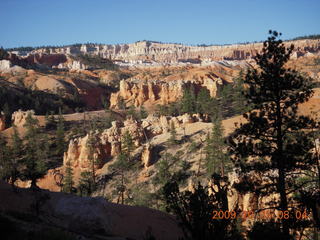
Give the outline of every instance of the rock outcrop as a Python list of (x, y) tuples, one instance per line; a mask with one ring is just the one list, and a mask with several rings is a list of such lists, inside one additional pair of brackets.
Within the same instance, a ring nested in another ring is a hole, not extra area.
[[(38, 49), (31, 52), (31, 54), (47, 53), (54, 54), (69, 54), (76, 55), (80, 53), (85, 54), (99, 55), (109, 59), (120, 60), (128, 62), (135, 62), (152, 61), (164, 63), (170, 63), (184, 61), (197, 62), (229, 60), (240, 60), (249, 59), (256, 55), (261, 50), (263, 43), (236, 44), (221, 46), (190, 46), (179, 44), (171, 44), (148, 41), (141, 41), (136, 43), (128, 44), (104, 45), (86, 44), (56, 48), (42, 49)], [(287, 41), (284, 43), (288, 46), (294, 44), (297, 57), (310, 53), (312, 54), (320, 52), (320, 39), (307, 39), (305, 40)]]
[(79, 71), (80, 70), (84, 70), (88, 69), (88, 66), (87, 66), (79, 61), (74, 61), (70, 59), (69, 60), (68, 62), (60, 63), (57, 67), (57, 68), (62, 69), (66, 69)]
[(123, 101), (127, 105), (133, 105), (137, 107), (142, 105), (146, 102), (152, 103), (167, 104), (178, 100), (182, 96), (184, 83), (181, 81), (170, 82), (156, 81), (151, 82), (129, 81), (122, 80), (120, 83), (120, 88), (118, 92), (111, 94), (110, 101), (110, 108), (119, 108)]
[(33, 110), (24, 111), (20, 110), (17, 111), (12, 114), (12, 120), (14, 125), (18, 127), (23, 127), (26, 122), (26, 117), (27, 119), (28, 114), (31, 114), (31, 117), (33, 117), (35, 113), (34, 112)]
[(12, 66), (11, 62), (8, 60), (0, 60), (0, 71), (2, 71), (10, 69)]
[(143, 151), (141, 157), (141, 159), (145, 169), (146, 169), (152, 164), (151, 160), (152, 162), (152, 146), (148, 143), (144, 146)]
[(184, 89), (188, 86), (192, 86), (197, 91), (202, 88), (207, 89), (212, 97), (216, 96), (218, 90), (218, 86), (224, 85), (224, 81), (219, 77), (212, 73), (210, 74), (206, 74), (198, 79), (177, 80), (171, 81), (156, 81), (158, 80), (141, 81), (133, 79), (127, 80), (120, 80), (119, 91), (111, 94), (110, 101), (110, 107), (114, 109), (118, 109), (123, 103), (127, 106), (133, 105), (137, 107), (145, 104), (150, 105), (160, 104), (161, 105), (165, 105), (169, 103), (175, 102), (180, 99), (183, 95)]
[(45, 66), (49, 67), (58, 66), (58, 65), (67, 61), (67, 56), (63, 54), (47, 54), (39, 53), (41, 54), (36, 53), (35, 54), (31, 54), (29, 55), (25, 58), (30, 65), (32, 65), (36, 64)]
[[(93, 157), (95, 159), (99, 159), (100, 164), (96, 165), (97, 169), (101, 168), (103, 165), (113, 157), (118, 155), (121, 150), (121, 139), (126, 132), (130, 133), (136, 148), (142, 147), (143, 148), (140, 154), (141, 163), (147, 168), (151, 165), (152, 146), (147, 143), (150, 138), (157, 135), (168, 132), (172, 121), (176, 127), (180, 127), (191, 122), (201, 121), (197, 116), (190, 116), (186, 114), (178, 117), (167, 117), (165, 116), (157, 117), (150, 115), (145, 119), (140, 122), (132, 119), (128, 119), (123, 122), (117, 121), (112, 122), (112, 127), (105, 129), (102, 133), (96, 132), (90, 134), (94, 137), (95, 141)], [(68, 149), (65, 153), (63, 163), (65, 167), (69, 160), (75, 172), (75, 180), (79, 179), (79, 173), (89, 169), (91, 165), (90, 161), (88, 143), (89, 135), (73, 139), (69, 143)]]

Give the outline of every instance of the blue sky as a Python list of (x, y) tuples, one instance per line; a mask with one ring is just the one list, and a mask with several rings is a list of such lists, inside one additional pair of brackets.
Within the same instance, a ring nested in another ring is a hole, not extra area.
[(320, 0), (222, 0), (218, 1), (214, 0), (130, 0), (0, 0), (1, 17), (0, 24), (0, 46), (6, 47), (50, 45), (60, 45), (91, 42), (102, 43), (129, 43), (141, 40), (152, 40), (166, 42), (174, 42), (188, 44), (226, 44), (251, 41), (259, 41), (267, 38), (267, 33), (269, 29), (277, 30), (283, 32), (283, 39), (288, 39), (298, 36), (320, 33)]

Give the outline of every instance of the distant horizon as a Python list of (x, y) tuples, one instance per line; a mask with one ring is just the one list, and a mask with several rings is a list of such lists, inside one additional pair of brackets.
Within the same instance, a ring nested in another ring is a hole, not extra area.
[(127, 44), (148, 39), (164, 43), (180, 43), (186, 45), (227, 45), (250, 42), (261, 42), (267, 38), (269, 29), (281, 32), (283, 40), (288, 40), (301, 36), (319, 34), (320, 10), (320, 0), (272, 0), (268, 1), (260, 0), (225, 1), (213, 0), (160, 0), (151, 1), (145, 0), (124, 0), (120, 1), (112, 0), (70, 0), (66, 1), (60, 0), (1, 0), (2, 20), (0, 26), (2, 30), (0, 37), (0, 45), (4, 48), (51, 46), (65, 46), (80, 43), (84, 44), (94, 42), (102, 44)]
[[(32, 48), (34, 49), (50, 47), (55, 48), (72, 46), (77, 45), (84, 45), (88, 44), (101, 45), (118, 45), (131, 44), (141, 42), (150, 42), (164, 44), (179, 44), (187, 46), (202, 46), (200, 45), (209, 46), (224, 46), (240, 44), (242, 45), (249, 44), (257, 43), (261, 43), (266, 40), (266, 39), (258, 41), (254, 41), (238, 42), (222, 44), (188, 44), (176, 42), (165, 42), (154, 40), (149, 40), (143, 39), (145, 40), (139, 40), (134, 42), (116, 43), (106, 43), (90, 42), (76, 43), (57, 45), (50, 45), (34, 46), (30, 46), (24, 45), (26, 46), (18, 46), (7, 48), (3, 48), (7, 50), (19, 48)], [(310, 34), (302, 36), (297, 36), (290, 39), (283, 39), (280, 37), (283, 41), (294, 41), (298, 40), (311, 39), (307, 37), (314, 36), (319, 36), (319, 37), (315, 39), (320, 39), (320, 33), (318, 34)], [(301, 37), (303, 39), (295, 39)], [(0, 47), (2, 47), (1, 44)]]

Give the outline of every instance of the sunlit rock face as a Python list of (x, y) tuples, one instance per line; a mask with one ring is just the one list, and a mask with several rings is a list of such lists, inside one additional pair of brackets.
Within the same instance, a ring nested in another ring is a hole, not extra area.
[(180, 127), (193, 122), (203, 121), (198, 115), (191, 116), (185, 113), (185, 115), (176, 117), (170, 117), (164, 116), (158, 117), (151, 115), (139, 122), (133, 119), (128, 119), (123, 122), (117, 121), (112, 122), (112, 126), (110, 128), (106, 129), (100, 133), (98, 132), (92, 132), (91, 134), (95, 142), (92, 155), (91, 157), (88, 145), (89, 135), (82, 137), (75, 138), (70, 140), (67, 151), (64, 154), (63, 167), (64, 169), (69, 161), (75, 172), (75, 180), (77, 181), (81, 172), (88, 170), (92, 167), (91, 159), (99, 159), (94, 167), (99, 170), (103, 165), (118, 155), (121, 151), (121, 146), (123, 137), (126, 132), (129, 132), (132, 137), (133, 142), (138, 152), (137, 153), (142, 165), (147, 169), (152, 163), (151, 161), (153, 148), (148, 142), (148, 139), (169, 131), (171, 124), (174, 123), (175, 127)]
[[(256, 55), (262, 48), (262, 43), (237, 44), (220, 46), (215, 45), (209, 46), (190, 46), (179, 44), (171, 44), (148, 41), (142, 41), (134, 43), (128, 44), (105, 45), (89, 44), (85, 44), (74, 46), (67, 46), (59, 48), (39, 49), (30, 52), (33, 54), (39, 53), (62, 54), (71, 54), (75, 55), (80, 53), (85, 54), (99, 55), (105, 58), (120, 60), (135, 63), (140, 63), (144, 61), (153, 61), (163, 63), (171, 63), (183, 61), (197, 62), (202, 61), (240, 60), (249, 59)], [(284, 44), (288, 46), (295, 44), (295, 56), (298, 57), (319, 52), (320, 48), (320, 39), (306, 39), (304, 40), (288, 41)]]
[(19, 110), (15, 112), (12, 115), (12, 120), (14, 125), (18, 127), (23, 127), (25, 125), (27, 116), (30, 114), (32, 118), (35, 114), (33, 110), (23, 111)]

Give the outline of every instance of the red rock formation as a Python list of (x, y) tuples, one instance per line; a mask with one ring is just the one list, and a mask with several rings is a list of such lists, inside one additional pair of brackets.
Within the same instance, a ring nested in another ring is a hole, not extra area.
[(39, 64), (44, 65), (49, 67), (56, 66), (67, 61), (67, 59), (66, 55), (62, 54), (33, 54), (35, 55), (30, 55), (24, 59), (31, 65), (35, 64)]

